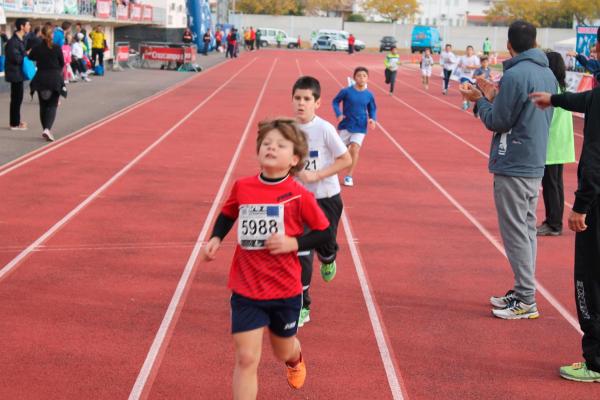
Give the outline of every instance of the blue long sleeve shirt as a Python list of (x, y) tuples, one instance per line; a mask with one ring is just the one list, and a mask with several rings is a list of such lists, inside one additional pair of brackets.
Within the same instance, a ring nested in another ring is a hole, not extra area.
[[(333, 100), (333, 108), (337, 118), (343, 114), (344, 118), (338, 125), (338, 130), (346, 130), (351, 133), (361, 133), (366, 134), (368, 121), (370, 119), (376, 120), (376, 104), (373, 94), (367, 89), (360, 91), (353, 86), (342, 89)], [(339, 104), (343, 102), (343, 110), (340, 110)]]
[(586, 58), (584, 55), (580, 54), (579, 53), (576, 57), (577, 61), (589, 72), (600, 82), (600, 61)]

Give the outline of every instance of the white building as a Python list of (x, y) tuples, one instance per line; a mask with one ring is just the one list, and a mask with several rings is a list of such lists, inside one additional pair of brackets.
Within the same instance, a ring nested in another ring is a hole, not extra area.
[(165, 27), (168, 29), (186, 28), (187, 24), (187, 13), (186, 0), (144, 0), (145, 3), (153, 6), (158, 9), (165, 10), (166, 15), (164, 20), (166, 21)]
[[(418, 0), (419, 4), (419, 12), (412, 21), (402, 21), (409, 23), (410, 22), (421, 25), (444, 26), (464, 26), (468, 23), (485, 23), (485, 12), (490, 6), (493, 0)], [(353, 9), (354, 13), (358, 13), (363, 15), (370, 21), (381, 21), (385, 19), (376, 13), (364, 10), (364, 0), (357, 0)]]

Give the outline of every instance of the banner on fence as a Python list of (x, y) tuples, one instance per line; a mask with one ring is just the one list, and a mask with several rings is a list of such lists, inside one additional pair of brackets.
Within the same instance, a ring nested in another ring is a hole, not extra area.
[(118, 20), (128, 20), (129, 18), (129, 11), (128, 7), (123, 5), (119, 5), (117, 8), (117, 12), (116, 15)]
[(143, 21), (152, 22), (153, 20), (153, 7), (150, 5), (144, 4), (143, 7), (142, 19)]
[(112, 2), (111, 0), (97, 0), (96, 3), (96, 16), (99, 18), (108, 18), (111, 16), (111, 12)]
[(135, 21), (141, 21), (142, 19), (142, 13), (143, 9), (141, 4), (130, 4), (130, 8), (129, 19)]
[[(5, 25), (6, 23), (6, 18), (3, 6), (1, 4), (0, 7), (0, 25)], [(0, 54), (2, 54), (2, 49), (0, 49)]]
[(188, 63), (195, 60), (195, 52), (193, 47), (176, 47), (141, 45), (140, 47), (140, 51), (143, 60), (150, 61), (173, 62)]
[(78, 1), (76, 0), (63, 0), (64, 2), (64, 12), (67, 14), (73, 15), (77, 15), (78, 13)]
[(590, 50), (596, 45), (598, 26), (576, 26), (576, 51), (578, 54), (582, 54), (589, 58), (590, 56)]
[(54, 0), (36, 0), (34, 6), (34, 10), (36, 13), (47, 14), (53, 14), (54, 12)]
[(116, 53), (116, 58), (118, 62), (127, 62), (129, 59), (129, 45), (127, 44), (120, 44), (116, 46), (116, 50), (117, 54)]

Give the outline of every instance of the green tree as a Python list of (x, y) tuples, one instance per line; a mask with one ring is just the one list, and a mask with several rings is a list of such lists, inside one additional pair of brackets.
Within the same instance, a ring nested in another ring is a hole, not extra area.
[(305, 2), (305, 9), (311, 13), (315, 13), (319, 11), (328, 12), (340, 12), (342, 13), (351, 11), (353, 2), (352, 0), (301, 0)]
[(357, 14), (351, 14), (347, 17), (346, 21), (351, 22), (365, 22), (365, 19), (363, 15)]
[(500, 21), (510, 23), (516, 20), (525, 20), (537, 26), (550, 27), (570, 27), (574, 18), (580, 24), (596, 19), (600, 16), (600, 0), (506, 0), (493, 3), (495, 4), (487, 11), (487, 18), (488, 22), (492, 23)]
[(285, 15), (294, 14), (298, 12), (298, 2), (295, 0), (237, 0), (236, 5), (236, 9), (242, 13), (253, 14)]
[(367, 0), (364, 6), (368, 9), (378, 13), (385, 18), (393, 22), (407, 18), (411, 18), (418, 13), (419, 9), (417, 0)]
[(600, 18), (600, 0), (560, 0), (560, 4), (563, 11), (569, 13), (576, 20), (578, 24), (583, 24), (589, 21)]

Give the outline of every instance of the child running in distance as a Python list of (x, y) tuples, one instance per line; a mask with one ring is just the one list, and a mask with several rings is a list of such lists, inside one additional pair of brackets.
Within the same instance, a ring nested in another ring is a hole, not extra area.
[(429, 87), (429, 79), (432, 74), (432, 68), (434, 61), (429, 48), (427, 48), (423, 54), (421, 59), (420, 66), (422, 78), (422, 84), (427, 91)]
[(397, 49), (394, 45), (390, 50), (390, 53), (387, 54), (384, 62), (385, 68), (385, 83), (390, 85), (390, 92), (389, 90), (390, 95), (393, 95), (397, 73), (399, 65), (399, 54), (397, 53)]
[[(474, 54), (473, 46), (468, 45), (466, 49), (466, 54), (460, 57), (458, 64), (458, 68), (460, 68), (460, 85), (467, 83), (474, 84), (473, 75), (474, 71), (480, 67), (479, 57)], [(463, 94), (463, 102), (462, 109), (466, 111), (470, 106), (469, 102)]]

